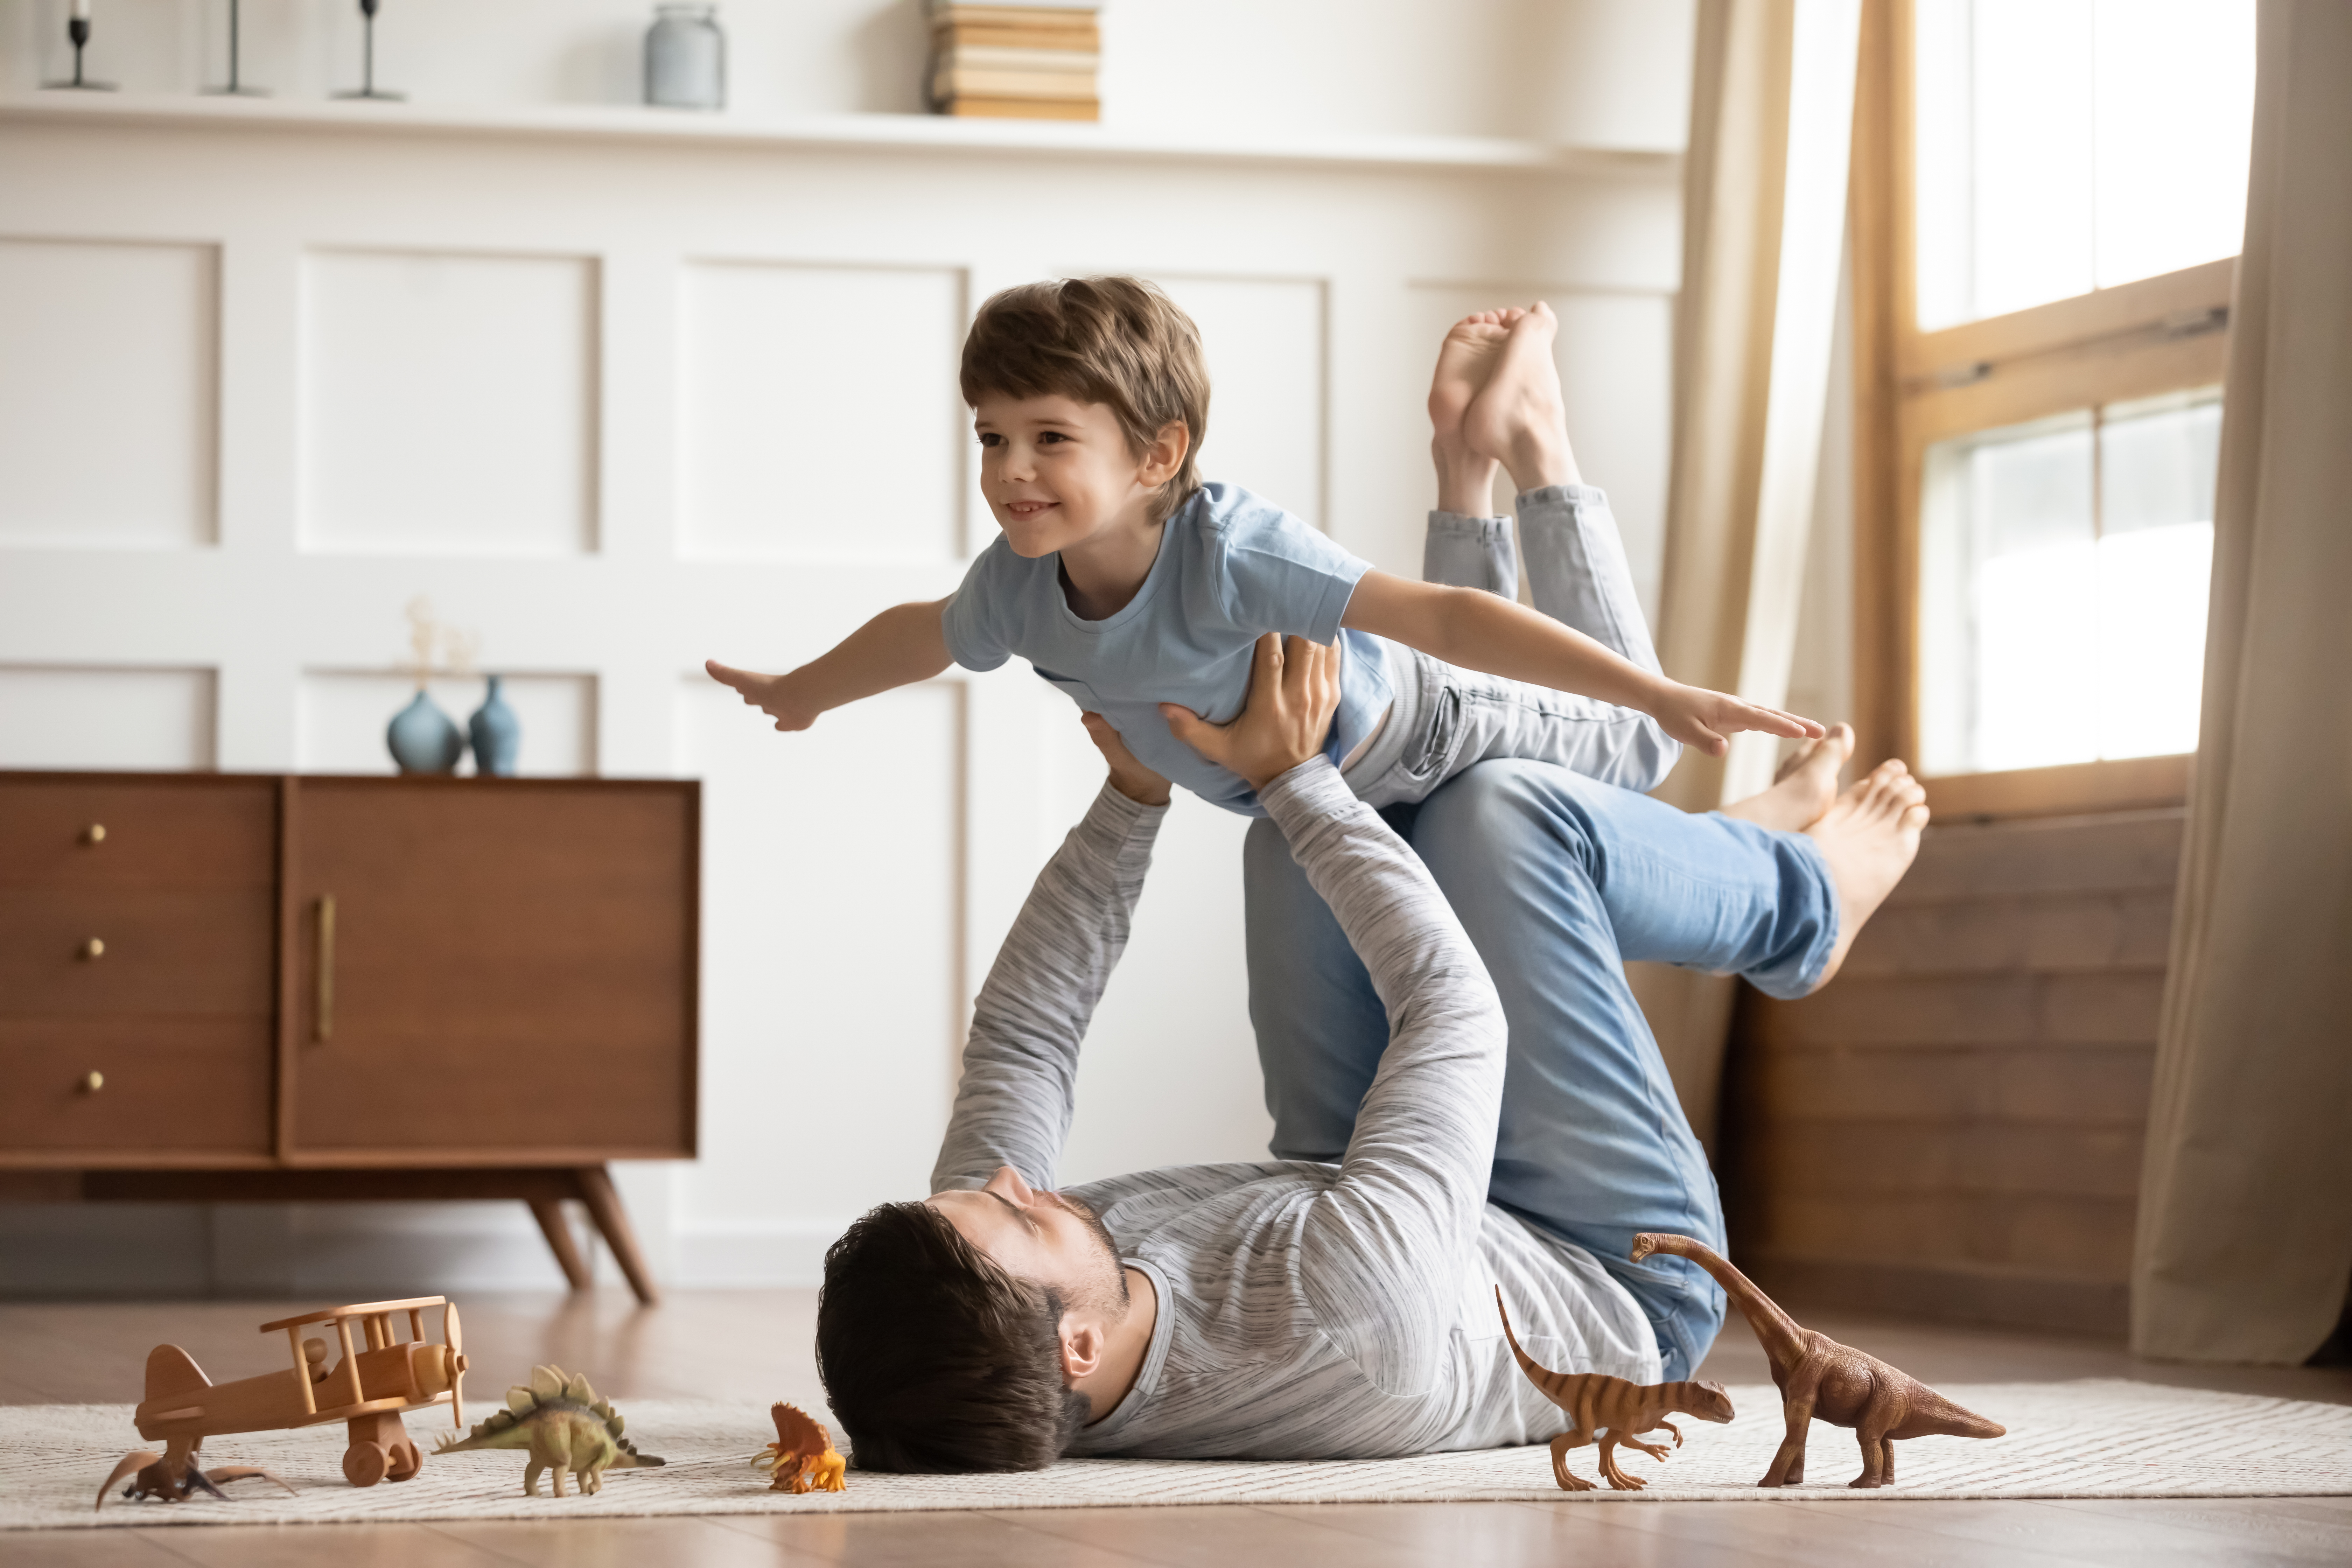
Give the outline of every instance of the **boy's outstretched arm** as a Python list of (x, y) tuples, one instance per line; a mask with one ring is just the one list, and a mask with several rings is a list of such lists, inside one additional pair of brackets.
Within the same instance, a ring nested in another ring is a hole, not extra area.
[(824, 711), (885, 690), (934, 678), (951, 663), (941, 621), (947, 600), (898, 605), (877, 616), (821, 658), (784, 674), (764, 675), (706, 660), (706, 671), (775, 720), (778, 731), (805, 731)]
[(1814, 738), (1824, 732), (1819, 723), (1648, 672), (1588, 637), (1525, 606), (1480, 590), (1415, 583), (1374, 569), (1360, 579), (1342, 620), (1343, 626), (1399, 642), (1464, 668), (1575, 693), (1648, 713), (1675, 739), (1713, 755), (1724, 755), (1729, 733), (1750, 730), (1791, 738)]

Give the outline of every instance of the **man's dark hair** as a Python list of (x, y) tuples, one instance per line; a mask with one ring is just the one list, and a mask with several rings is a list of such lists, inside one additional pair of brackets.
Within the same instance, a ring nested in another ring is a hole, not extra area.
[(1057, 1291), (1014, 1278), (964, 1238), (945, 1215), (923, 1203), (881, 1205), (861, 1216), (827, 1251), (817, 1317), (816, 1345), (820, 1375), (861, 1470), (939, 1473), (1042, 1469), (1058, 1458), (1091, 1414), (1088, 1400), (1065, 1383), (1057, 1331), (1065, 1306)]

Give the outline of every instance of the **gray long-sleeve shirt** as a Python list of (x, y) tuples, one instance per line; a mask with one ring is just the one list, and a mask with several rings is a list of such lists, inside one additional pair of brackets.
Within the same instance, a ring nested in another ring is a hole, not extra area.
[[(1139, 1173), (1072, 1189), (1098, 1212), (1129, 1262), (1153, 1279), (1160, 1311), (1140, 1374), (1119, 1405), (1082, 1432), (1072, 1452), (1167, 1457), (1378, 1458), (1536, 1441), (1564, 1429), (1561, 1415), (1517, 1371), (1500, 1335), (1492, 1290), (1501, 1285), (1528, 1351), (1553, 1367), (1654, 1383), (1661, 1373), (1654, 1341), (1636, 1303), (1585, 1253), (1486, 1203), (1505, 1072), (1506, 1028), (1493, 984), (1449, 906), (1412, 852), (1318, 758), (1276, 781), (1260, 797), (1365, 963), (1390, 1017), (1391, 1038), (1342, 1161), (1202, 1165)], [(1094, 1007), (1124, 947), (1161, 816), (1106, 787), (1041, 875), (982, 989), (933, 1190), (979, 1186), (1003, 1163), (1050, 1189), (1072, 1116), (1079, 1049)]]

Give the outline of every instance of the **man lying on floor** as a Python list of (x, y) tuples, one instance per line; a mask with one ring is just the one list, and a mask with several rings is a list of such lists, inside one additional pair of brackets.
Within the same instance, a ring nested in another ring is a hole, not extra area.
[[(1892, 763), (1835, 801), (1802, 836), (1673, 808), (1540, 763), (1482, 763), (1421, 805), (1413, 838), (1439, 867), (1463, 858), (1433, 847), (1449, 836), (1532, 869), (1560, 937), (1607, 957), (1583, 982), (1601, 1023), (1554, 1040), (1511, 1041), (1495, 984), (1424, 860), (1349, 790), (1319, 750), (1339, 694), (1336, 649), (1263, 638), (1247, 707), (1232, 726), (1194, 742), (1251, 783), (1385, 1008), (1387, 1038), (1337, 1158), (1162, 1169), (1053, 1192), (1089, 1016), (1124, 946), (1168, 790), (1099, 728), (1113, 777), (1040, 877), (980, 994), (956, 1104), (927, 1202), (884, 1205), (860, 1218), (827, 1254), (816, 1345), (827, 1394), (862, 1469), (951, 1472), (1043, 1468), (1063, 1455), (1365, 1458), (1542, 1441), (1562, 1429), (1562, 1416), (1517, 1371), (1499, 1333), (1492, 1289), (1500, 1284), (1528, 1350), (1552, 1367), (1654, 1383), (1696, 1363), (1687, 1314), (1655, 1311), (1567, 1233), (1593, 1218), (1715, 1223), (1714, 1187), (1671, 1100), (1599, 1138), (1561, 1136), (1562, 1155), (1599, 1165), (1551, 1188), (1606, 1215), (1527, 1213), (1491, 1201), (1508, 1063), (1522, 1051), (1553, 1055), (1549, 1080), (1575, 1093), (1655, 1101), (1664, 1068), (1611, 1086), (1606, 1054), (1654, 1064), (1657, 1052), (1623, 988), (1612, 921), (1643, 954), (1751, 974), (1785, 994), (1819, 985), (1909, 859), (1926, 815), (1917, 785)], [(1676, 1195), (1645, 1192), (1638, 1173), (1696, 1163)], [(1540, 1100), (1541, 1114), (1577, 1121), (1580, 1106)]]

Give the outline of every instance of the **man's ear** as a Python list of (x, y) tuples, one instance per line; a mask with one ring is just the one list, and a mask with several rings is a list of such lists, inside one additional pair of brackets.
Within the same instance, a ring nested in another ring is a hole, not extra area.
[(1146, 488), (1155, 488), (1173, 478), (1182, 466), (1191, 446), (1191, 433), (1185, 421), (1176, 420), (1162, 427), (1144, 452), (1138, 476), (1139, 482)]
[(1078, 1321), (1073, 1314), (1065, 1313), (1058, 1325), (1061, 1360), (1066, 1379), (1073, 1384), (1093, 1374), (1100, 1367), (1108, 1348), (1107, 1336), (1098, 1323)]

